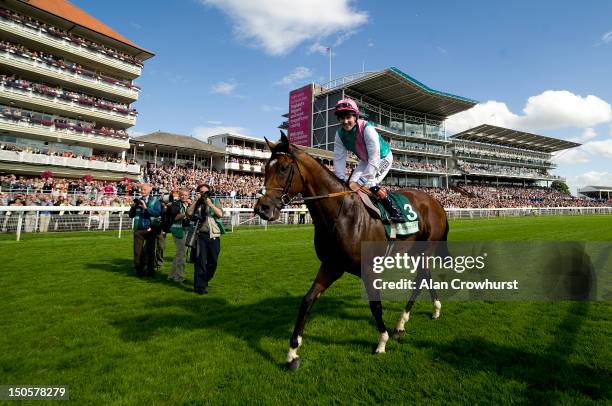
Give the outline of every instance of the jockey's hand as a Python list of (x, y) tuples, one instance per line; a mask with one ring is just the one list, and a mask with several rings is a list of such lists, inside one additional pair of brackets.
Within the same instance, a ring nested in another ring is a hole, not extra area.
[(350, 181), (352, 182), (349, 182), (349, 188), (353, 191), (358, 191), (361, 187), (358, 183), (354, 182)]

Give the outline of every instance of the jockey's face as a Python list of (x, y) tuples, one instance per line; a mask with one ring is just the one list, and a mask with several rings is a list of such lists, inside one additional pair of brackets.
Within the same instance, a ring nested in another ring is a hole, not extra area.
[(345, 131), (349, 131), (353, 129), (357, 122), (357, 117), (353, 114), (348, 114), (340, 116), (339, 115), (338, 119), (341, 125)]

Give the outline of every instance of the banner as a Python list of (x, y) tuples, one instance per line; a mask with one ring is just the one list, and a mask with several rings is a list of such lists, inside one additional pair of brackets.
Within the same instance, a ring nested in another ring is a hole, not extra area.
[(310, 147), (311, 143), (312, 102), (312, 93), (313, 95), (312, 83), (301, 88), (291, 91), (289, 97), (289, 110), (288, 133), (289, 141), (295, 144)]

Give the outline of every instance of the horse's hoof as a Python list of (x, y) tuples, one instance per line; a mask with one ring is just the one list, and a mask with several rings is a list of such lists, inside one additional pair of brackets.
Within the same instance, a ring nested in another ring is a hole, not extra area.
[(438, 320), (440, 318), (440, 314), (432, 314), (432, 320)]
[(287, 370), (291, 371), (295, 371), (299, 368), (300, 364), (300, 358), (298, 357), (299, 358), (294, 358), (291, 362), (287, 362), (286, 365)]
[(380, 351), (376, 348), (374, 348), (373, 351), (373, 355), (385, 354), (387, 352), (384, 350)]
[(395, 339), (399, 339), (405, 336), (406, 332), (405, 330), (400, 330), (394, 329), (393, 336)]

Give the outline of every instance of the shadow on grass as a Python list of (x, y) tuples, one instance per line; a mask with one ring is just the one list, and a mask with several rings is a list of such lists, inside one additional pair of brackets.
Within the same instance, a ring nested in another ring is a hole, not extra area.
[[(140, 341), (150, 339), (158, 330), (178, 328), (189, 330), (198, 330), (202, 329), (221, 332), (237, 338), (243, 341), (267, 361), (280, 366), (278, 358), (281, 353), (275, 353), (276, 358), (261, 346), (262, 339), (266, 338), (286, 340), (288, 349), (289, 340), (302, 297), (291, 296), (267, 298), (255, 303), (243, 304), (233, 304), (222, 298), (205, 296), (176, 300), (165, 300), (150, 304), (158, 310), (141, 316), (117, 319), (111, 324), (120, 330), (120, 337), (126, 341)], [(307, 321), (311, 321), (320, 316), (368, 322), (368, 316), (358, 316), (346, 313), (344, 309), (363, 306), (364, 310), (368, 308), (367, 302), (356, 304), (351, 302), (354, 298), (339, 298), (326, 297), (319, 299)], [(324, 338), (307, 335), (308, 325), (306, 325), (306, 338), (326, 344), (330, 342), (364, 346), (364, 352), (368, 351), (375, 342), (351, 339), (346, 342)], [(173, 307), (178, 307), (185, 311), (179, 314), (166, 311)], [(373, 341), (376, 336), (374, 325), (370, 321)]]
[(159, 283), (186, 291), (193, 291), (192, 283), (186, 283), (182, 284), (172, 281), (167, 280), (167, 274), (158, 271), (152, 276), (148, 276), (140, 278), (136, 276), (136, 274), (133, 268), (133, 260), (129, 259), (113, 259), (106, 262), (94, 263), (86, 264), (87, 269), (98, 270), (120, 274), (124, 276), (142, 280), (151, 283)]
[(503, 345), (478, 337), (459, 338), (447, 343), (438, 343), (434, 341), (417, 341), (413, 344), (422, 349), (431, 350), (433, 358), (443, 361), (454, 368), (470, 374), (476, 374), (484, 372), (495, 374), (506, 379), (525, 383), (527, 388), (523, 396), (531, 401), (547, 404), (562, 402), (559, 398), (561, 391), (572, 397), (581, 394), (595, 400), (608, 399), (610, 395), (610, 387), (611, 377), (608, 370), (595, 368), (570, 361), (569, 357), (572, 353), (576, 344), (578, 331), (587, 314), (589, 304), (584, 302), (574, 302), (561, 322), (551, 335), (555, 337), (552, 343), (539, 354), (523, 349)]

